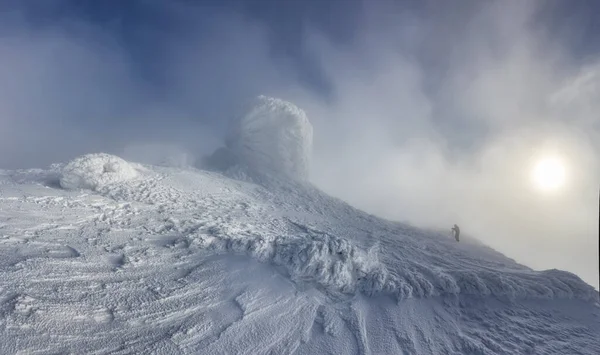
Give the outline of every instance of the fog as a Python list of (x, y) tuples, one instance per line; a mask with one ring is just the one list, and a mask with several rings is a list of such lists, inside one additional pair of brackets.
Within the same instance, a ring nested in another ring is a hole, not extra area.
[[(159, 154), (174, 154), (179, 165), (194, 161), (222, 144), (228, 121), (244, 100), (262, 93), (289, 100), (305, 110), (315, 129), (312, 181), (326, 191), (370, 213), (420, 226), (448, 230), (453, 223), (459, 224), (466, 238), (476, 238), (533, 269), (559, 268), (571, 271), (598, 287), (597, 222), (600, 138), (599, 105), (600, 61), (574, 44), (582, 35), (582, 20), (555, 22), (563, 10), (540, 2), (423, 2), (335, 2), (325, 11), (308, 11), (314, 4), (298, 10), (298, 19), (276, 6), (267, 16), (234, 2), (226, 6), (197, 6), (186, 3), (141, 2), (167, 20), (154, 22), (142, 17), (108, 16), (108, 20), (73, 15), (57, 16), (52, 4), (42, 15), (23, 5), (12, 5), (0, 18), (0, 169), (42, 167), (90, 152), (103, 151), (150, 162)], [(563, 189), (544, 193), (532, 186), (530, 171), (537, 158), (557, 154), (566, 162), (567, 180)]]

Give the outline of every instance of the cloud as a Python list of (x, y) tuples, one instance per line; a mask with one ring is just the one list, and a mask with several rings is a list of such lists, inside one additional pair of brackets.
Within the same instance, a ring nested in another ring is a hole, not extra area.
[[(144, 143), (177, 144), (196, 153), (206, 152), (218, 145), (219, 139), (205, 114), (176, 99), (179, 86), (174, 83), (165, 83), (161, 86), (155, 82), (171, 73), (165, 66), (177, 67), (170, 56), (167, 60), (150, 57), (139, 59), (140, 53), (151, 49), (159, 51), (161, 47), (143, 48), (140, 43), (127, 44), (125, 37), (130, 34), (115, 26), (77, 17), (56, 15), (54, 10), (68, 2), (56, 2), (56, 8), (45, 8), (51, 18), (38, 19), (26, 5), (0, 16), (5, 21), (0, 29), (0, 150), (0, 168), (42, 167), (56, 161), (67, 161), (78, 155), (102, 151), (121, 155), (131, 145), (139, 145)], [(209, 107), (216, 99), (197, 89), (198, 102), (204, 102)], [(165, 41), (169, 35), (162, 33), (156, 36), (157, 41)], [(187, 72), (193, 73), (197, 67), (187, 62)], [(215, 87), (210, 81), (204, 88)], [(203, 72), (210, 72), (211, 68), (203, 67)], [(178, 57), (187, 54), (180, 51)]]
[[(306, 42), (318, 54), (334, 89), (334, 100), (326, 103), (310, 94), (298, 95), (296, 102), (305, 109), (315, 127), (315, 156), (314, 181), (325, 190), (375, 214), (424, 226), (439, 228), (458, 223), (465, 232), (534, 268), (561, 268), (575, 272), (597, 286), (596, 224), (597, 184), (600, 179), (600, 167), (598, 163), (599, 139), (598, 103), (594, 99), (598, 89), (598, 66), (594, 63), (583, 66), (572, 58), (564, 43), (568, 38), (549, 38), (536, 6), (514, 2), (493, 2), (470, 9), (465, 15), (427, 12), (431, 19), (418, 12), (401, 14), (407, 20), (388, 23), (380, 9), (373, 9), (356, 46), (350, 49), (337, 47), (317, 34)], [(567, 163), (569, 186), (555, 194), (543, 195), (534, 189), (530, 180), (530, 171), (536, 160), (547, 155), (560, 155)]]
[[(201, 156), (221, 145), (228, 121), (248, 99), (263, 93), (290, 101), (305, 110), (314, 127), (314, 152), (313, 181), (326, 191), (368, 211), (393, 219), (443, 229), (457, 222), (466, 233), (534, 268), (566, 268), (597, 286), (596, 217), (600, 146), (597, 93), (600, 87), (600, 65), (593, 60), (581, 61), (573, 48), (571, 22), (560, 22), (567, 28), (553, 28), (554, 8), (541, 2), (501, 1), (448, 3), (436, 1), (367, 1), (347, 7), (343, 1), (312, 11), (294, 9), (297, 19), (277, 6), (268, 14), (249, 11), (243, 6), (214, 6), (150, 2), (162, 21), (144, 23), (130, 33), (124, 21), (109, 24), (83, 18), (59, 18), (42, 25), (27, 20), (27, 8), (11, 13), (11, 21), (3, 21), (0, 43), (0, 168), (41, 166), (90, 152), (153, 154), (144, 147), (164, 147)], [(529, 173), (535, 158), (548, 154), (559, 155), (568, 163), (568, 188), (553, 195), (543, 195), (531, 187)]]
[[(34, 163), (44, 161), (43, 155), (58, 156), (48, 152), (48, 149), (65, 154), (71, 144), (83, 144), (78, 136), (79, 132), (78, 121), (72, 121), (76, 115), (82, 121), (87, 120), (94, 123), (89, 113), (94, 112), (96, 117), (110, 114), (111, 107), (126, 106), (133, 95), (128, 89), (129, 83), (120, 79), (122, 73), (127, 71), (126, 59), (111, 50), (108, 43), (104, 48), (96, 42), (102, 39), (94, 38), (93, 44), (74, 38), (67, 38), (58, 30), (47, 31), (41, 34), (27, 28), (17, 34), (0, 38), (0, 75), (3, 79), (0, 85), (0, 129), (2, 152), (0, 159), (3, 166), (18, 165), (24, 158)], [(122, 93), (109, 92), (117, 88), (121, 89)], [(63, 138), (68, 137), (70, 142), (52, 137), (59, 137)]]

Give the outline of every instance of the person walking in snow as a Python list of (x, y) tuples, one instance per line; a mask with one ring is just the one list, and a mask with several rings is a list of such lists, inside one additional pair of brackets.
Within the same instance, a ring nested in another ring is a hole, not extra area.
[(457, 224), (453, 224), (455, 225), (451, 228), (451, 230), (457, 242), (459, 241), (460, 229)]

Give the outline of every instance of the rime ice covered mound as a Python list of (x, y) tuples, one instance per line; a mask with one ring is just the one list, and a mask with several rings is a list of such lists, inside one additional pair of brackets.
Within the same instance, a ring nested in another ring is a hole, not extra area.
[(239, 162), (258, 172), (284, 176), (299, 180), (307, 179), (309, 173), (313, 134), (312, 126), (304, 112), (293, 104), (279, 99), (263, 96), (259, 96), (247, 112), (234, 121), (227, 142), (228, 147)]
[(66, 189), (85, 189), (96, 190), (108, 184), (121, 182), (133, 179), (138, 175), (137, 171), (126, 161), (116, 156), (102, 153), (90, 154), (79, 157), (67, 164), (62, 170), (60, 178), (60, 186)]
[(453, 238), (371, 216), (327, 195), (306, 182), (277, 178), (260, 185), (190, 168), (133, 165), (113, 156), (103, 154), (80, 157), (63, 168), (61, 180), (70, 190), (46, 183), (55, 170), (0, 171), (0, 354), (16, 353), (293, 354), (600, 354), (600, 311), (597, 292), (575, 275), (559, 270), (534, 271), (468, 238), (457, 244)]

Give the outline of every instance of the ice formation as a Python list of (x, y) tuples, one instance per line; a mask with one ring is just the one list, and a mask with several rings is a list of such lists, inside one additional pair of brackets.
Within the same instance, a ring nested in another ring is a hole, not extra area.
[(85, 189), (96, 190), (108, 184), (130, 180), (136, 177), (138, 174), (135, 168), (128, 162), (116, 156), (102, 153), (90, 154), (79, 157), (70, 162), (63, 168), (59, 182), (61, 187), (65, 189)]
[(293, 104), (280, 99), (263, 96), (259, 96), (248, 111), (233, 122), (227, 144), (228, 147), (239, 162), (260, 173), (280, 175), (299, 180), (308, 179), (309, 173), (312, 148), (313, 128), (304, 111), (300, 109)]

